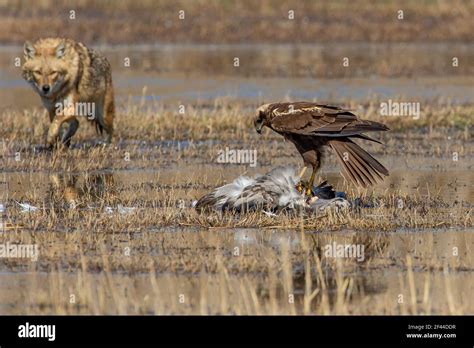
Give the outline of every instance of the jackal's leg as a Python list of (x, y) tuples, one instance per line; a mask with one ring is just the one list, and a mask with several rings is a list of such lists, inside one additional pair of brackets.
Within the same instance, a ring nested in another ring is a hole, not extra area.
[(113, 123), (115, 115), (114, 97), (112, 84), (110, 83), (107, 87), (107, 89), (104, 100), (103, 108), (103, 116), (102, 125), (105, 130), (107, 134), (106, 142), (110, 144), (112, 140), (113, 132)]
[[(50, 125), (48, 132), (47, 138), (47, 142), (48, 146), (53, 147), (56, 143), (63, 123), (68, 122), (73, 119), (77, 122), (77, 121), (74, 116), (70, 116), (66, 117), (64, 116), (56, 115), (56, 116), (53, 120), (53, 121)], [(73, 134), (77, 130), (78, 124), (75, 128)], [(67, 132), (68, 133), (69, 133), (69, 129), (73, 130), (70, 127)]]
[(48, 131), (47, 139), (47, 143), (49, 147), (53, 147), (56, 143), (59, 133), (62, 123), (63, 122), (61, 117), (56, 116), (51, 123), (49, 128)]
[[(47, 143), (51, 148), (55, 145), (63, 123), (66, 122), (71, 122), (73, 125), (69, 127), (67, 133), (71, 132), (73, 135), (79, 126), (73, 124), (77, 121), (74, 115), (75, 113), (75, 98), (70, 98), (71, 102), (62, 112), (55, 115), (51, 123), (48, 132), (47, 139)], [(69, 139), (71, 135), (70, 134)]]
[(79, 122), (76, 118), (72, 118), (64, 122), (60, 132), (61, 133), (60, 138), (62, 143), (66, 145), (68, 148), (70, 145), (71, 139), (77, 131), (79, 127)]

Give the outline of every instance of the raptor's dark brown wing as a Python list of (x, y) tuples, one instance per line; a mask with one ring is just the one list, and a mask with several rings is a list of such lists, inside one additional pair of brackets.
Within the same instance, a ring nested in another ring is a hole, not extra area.
[(374, 184), (389, 174), (388, 170), (372, 156), (349, 138), (358, 138), (378, 142), (362, 133), (372, 131), (384, 131), (389, 129), (384, 125), (377, 122), (358, 119), (354, 114), (347, 110), (337, 107), (304, 102), (271, 104), (268, 110), (270, 114), (271, 128), (277, 132), (284, 134), (293, 134), (292, 138), (297, 145), (299, 137), (295, 135), (322, 137), (329, 138), (327, 144), (334, 149), (342, 166), (344, 176), (358, 186), (366, 187)]
[[(364, 132), (388, 130), (386, 126), (377, 122), (358, 119), (356, 115), (347, 110), (338, 107), (305, 102), (297, 102), (295, 103), (283, 103), (273, 104), (269, 111), (274, 115), (271, 118), (271, 128), (280, 133), (292, 133), (304, 135), (309, 135), (335, 137), (340, 137), (357, 136)], [(366, 137), (368, 141), (373, 139)]]

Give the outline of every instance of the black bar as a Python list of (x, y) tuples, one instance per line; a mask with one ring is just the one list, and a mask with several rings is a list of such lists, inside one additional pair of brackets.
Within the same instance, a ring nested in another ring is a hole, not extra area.
[[(256, 344), (260, 345), (271, 344), (312, 344), (338, 345), (378, 344), (429, 346), (440, 345), (473, 347), (474, 338), (474, 316), (337, 316), (333, 317), (311, 316), (194, 316), (10, 316), (0, 316), (0, 348), (30, 345), (53, 346), (69, 344), (127, 345), (160, 344)], [(18, 338), (20, 325), (28, 323), (37, 325), (55, 324), (55, 340), (51, 342), (46, 338)], [(455, 334), (456, 338), (408, 338), (406, 334)]]

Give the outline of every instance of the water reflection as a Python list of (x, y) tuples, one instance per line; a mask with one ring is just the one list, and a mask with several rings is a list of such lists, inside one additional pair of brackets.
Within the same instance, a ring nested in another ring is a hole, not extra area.
[(93, 174), (87, 173), (84, 175), (67, 173), (65, 174), (54, 173), (49, 176), (50, 180), (50, 184), (47, 193), (49, 200), (53, 202), (58, 202), (67, 205), (72, 208), (80, 206), (83, 201), (94, 202), (105, 199), (106, 195), (113, 195), (115, 181), (112, 173), (107, 173)]
[[(36, 203), (51, 200), (68, 202), (86, 196), (87, 200), (95, 201), (106, 198), (110, 200), (129, 199), (136, 201), (167, 201), (167, 192), (172, 189), (177, 198), (188, 200), (197, 199), (225, 180), (242, 175), (241, 168), (237, 166), (222, 167), (214, 165), (187, 163), (187, 170), (183, 172), (179, 165), (164, 167), (157, 171), (153, 169), (136, 171), (118, 170), (111, 172), (85, 173), (60, 173), (48, 174), (43, 172), (31, 173), (20, 172), (4, 173), (0, 190), (0, 198), (20, 201), (34, 194)], [(410, 170), (408, 175), (404, 170), (394, 170), (386, 180), (373, 188), (375, 197), (385, 194), (393, 194), (397, 197), (402, 197), (405, 205), (409, 205), (413, 201), (420, 200), (435, 208), (456, 209), (474, 204), (474, 188), (470, 184), (474, 178), (474, 173), (468, 169), (452, 170), (448, 172), (432, 172), (429, 168), (425, 170)], [(337, 170), (336, 164), (328, 163), (328, 167), (321, 174), (321, 180), (328, 180), (337, 190), (350, 192), (350, 199), (357, 197), (358, 192), (352, 192), (352, 187), (347, 187)], [(247, 175), (252, 176), (270, 170), (268, 166), (248, 170)], [(242, 230), (240, 238), (245, 242), (245, 237), (252, 239), (252, 231)], [(273, 167), (283, 164), (288, 158), (282, 158), (274, 163)], [(390, 204), (397, 204), (394, 199)]]
[[(376, 95), (385, 98), (400, 96), (421, 100), (434, 100), (440, 97), (452, 98), (454, 103), (473, 102), (472, 81), (474, 66), (462, 62), (474, 61), (474, 46), (457, 43), (417, 44), (338, 44), (319, 45), (186, 45), (98, 47), (111, 61), (118, 105), (127, 103), (129, 96), (141, 99), (144, 85), (148, 87), (146, 96), (151, 100), (174, 102), (183, 101), (210, 100), (223, 97), (230, 97), (257, 102), (282, 99), (288, 97), (292, 99), (314, 99), (335, 102), (344, 98), (355, 99), (366, 99)], [(18, 68), (11, 64), (12, 59), (22, 54), (21, 47), (8, 49), (0, 47), (0, 90), (1, 108), (39, 107), (39, 99), (20, 76)], [(454, 53), (461, 63), (456, 68), (451, 65)], [(132, 63), (130, 67), (124, 67), (123, 58), (128, 56)], [(344, 66), (343, 58), (348, 58), (348, 65)], [(238, 57), (238, 67), (234, 61)]]
[[(124, 70), (122, 56), (130, 57), (136, 68), (153, 73), (180, 73), (186, 75), (295, 78), (302, 77), (320, 78), (392, 77), (406, 77), (427, 75), (432, 76), (460, 76), (474, 73), (473, 67), (468, 64), (464, 64), (453, 70), (452, 63), (453, 51), (460, 61), (474, 61), (474, 49), (472, 45), (448, 43), (430, 44), (401, 43), (397, 44), (337, 43), (338, 44), (314, 45), (307, 44), (285, 45), (167, 45), (137, 50), (133, 47), (110, 51), (111, 62), (117, 70)], [(348, 58), (348, 66), (344, 66), (343, 57)], [(233, 59), (238, 58), (238, 66)]]

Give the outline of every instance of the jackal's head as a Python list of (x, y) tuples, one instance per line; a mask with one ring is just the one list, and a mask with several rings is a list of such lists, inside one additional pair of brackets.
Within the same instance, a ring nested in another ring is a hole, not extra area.
[(41, 39), (33, 44), (28, 41), (24, 43), (24, 54), (25, 62), (22, 68), (23, 72), (23, 78), (28, 81), (40, 96), (48, 99), (53, 98), (57, 93), (67, 82), (67, 78), (69, 65), (66, 61), (67, 49), (66, 41), (62, 39)]

